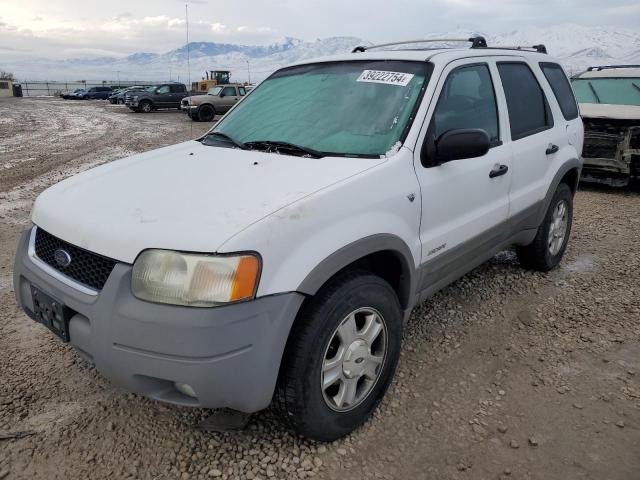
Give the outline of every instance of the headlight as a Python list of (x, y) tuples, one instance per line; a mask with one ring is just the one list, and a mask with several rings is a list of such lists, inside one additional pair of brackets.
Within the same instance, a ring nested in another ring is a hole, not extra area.
[(254, 298), (260, 269), (260, 261), (257, 256), (248, 254), (230, 256), (195, 254), (153, 249), (142, 252), (135, 261), (132, 273), (132, 290), (134, 295), (141, 299), (153, 302), (200, 307), (207, 307)]

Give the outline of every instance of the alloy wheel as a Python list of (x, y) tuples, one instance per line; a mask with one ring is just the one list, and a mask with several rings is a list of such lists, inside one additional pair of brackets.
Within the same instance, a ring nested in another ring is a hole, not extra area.
[(383, 317), (378, 311), (370, 307), (364, 307), (356, 310), (346, 316), (333, 333), (326, 349), (322, 364), (321, 379), (321, 386), (325, 403), (333, 410), (341, 412), (352, 410), (362, 403), (370, 393), (378, 380), (386, 359), (387, 349), (387, 328)]
[(548, 239), (548, 246), (550, 254), (553, 256), (557, 255), (560, 251), (563, 245), (566, 235), (568, 224), (568, 206), (566, 200), (561, 200), (554, 209), (549, 230)]

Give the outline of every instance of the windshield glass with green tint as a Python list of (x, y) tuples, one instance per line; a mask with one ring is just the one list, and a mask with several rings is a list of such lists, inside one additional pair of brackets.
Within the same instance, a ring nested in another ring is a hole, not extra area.
[(326, 155), (381, 156), (404, 140), (432, 70), (432, 65), (426, 62), (398, 61), (350, 61), (345, 62), (319, 63), (288, 68), (278, 71), (263, 82), (229, 113), (212, 131), (224, 134), (243, 144), (254, 142), (285, 142), (317, 151)]
[(591, 103), (640, 106), (640, 78), (577, 78), (572, 80), (572, 85), (576, 98), (579, 103)]
[(207, 94), (209, 95), (213, 95), (215, 96), (219, 94), (223, 87), (219, 86), (215, 86), (209, 89)]

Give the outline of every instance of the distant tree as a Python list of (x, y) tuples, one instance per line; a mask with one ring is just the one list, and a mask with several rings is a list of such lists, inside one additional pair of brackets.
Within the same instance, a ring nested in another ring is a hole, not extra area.
[(2, 70), (0, 70), (0, 80), (7, 80), (14, 81), (15, 79), (14, 74), (10, 72)]

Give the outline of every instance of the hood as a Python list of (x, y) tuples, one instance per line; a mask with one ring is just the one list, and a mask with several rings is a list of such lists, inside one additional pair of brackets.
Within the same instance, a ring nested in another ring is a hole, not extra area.
[(381, 163), (385, 159), (368, 159), (329, 157), (314, 159), (208, 146), (195, 140), (133, 156), (92, 169), (65, 180), (44, 191), (35, 201), (32, 217), (35, 224), (52, 234), (82, 248), (131, 264), (141, 250), (151, 248), (204, 252), (213, 252), (229, 238), (258, 220), (310, 194)]
[(206, 94), (202, 94), (200, 95), (196, 95), (184, 97), (182, 100), (183, 102), (186, 101), (191, 105), (199, 105), (201, 102), (209, 97), (213, 97)]
[(599, 104), (585, 103), (580, 103), (579, 105), (580, 113), (583, 118), (629, 120), (640, 120), (640, 106), (632, 105)]

